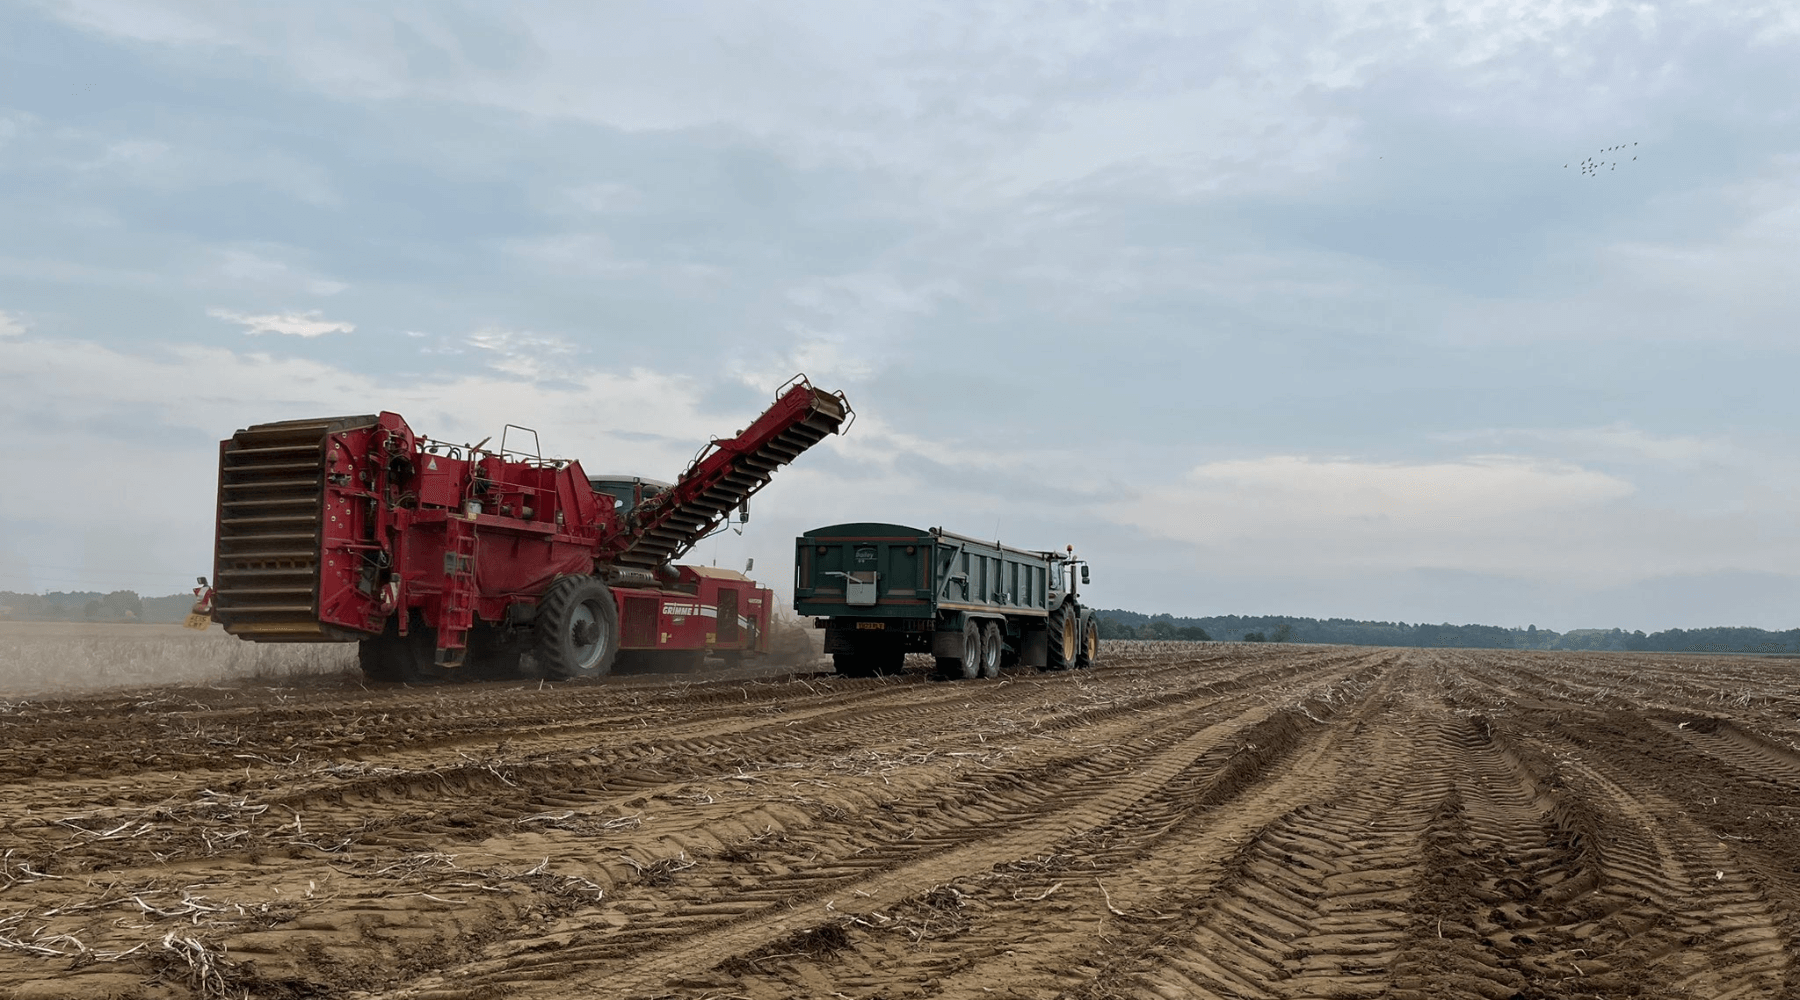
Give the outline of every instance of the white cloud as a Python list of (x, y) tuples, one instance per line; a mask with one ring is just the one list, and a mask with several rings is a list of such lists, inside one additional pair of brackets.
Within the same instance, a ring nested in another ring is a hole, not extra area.
[(620, 258), (611, 240), (601, 233), (563, 233), (552, 235), (505, 240), (502, 244), (503, 251), (527, 262), (535, 268), (555, 274), (582, 276), (615, 277), (638, 273), (644, 269), (640, 263)]
[(944, 301), (964, 294), (959, 278), (906, 279), (880, 271), (862, 271), (830, 276), (809, 276), (784, 291), (784, 337), (775, 338), (772, 346), (761, 338), (743, 342), (736, 374), (739, 380), (760, 390), (770, 390), (797, 373), (806, 373), (816, 381), (860, 381), (870, 378), (894, 358), (913, 355), (914, 330), (921, 319), (935, 314)]
[(600, 182), (578, 186), (565, 192), (565, 197), (568, 202), (585, 211), (596, 213), (618, 212), (640, 207), (644, 200), (641, 192), (630, 185), (614, 182)]
[(278, 254), (291, 251), (272, 247), (254, 248), (238, 246), (216, 250), (216, 274), (223, 282), (239, 288), (249, 284), (285, 289), (293, 289), (320, 296), (336, 295), (349, 287), (346, 283), (320, 275), (280, 259)]
[[(702, 381), (648, 369), (594, 370), (572, 364), (574, 347), (555, 338), (515, 331), (485, 330), (462, 339), (472, 354), (501, 360), (494, 371), (429, 377), (379, 373), (312, 360), (183, 344), (142, 356), (86, 341), (22, 339), (9, 344), (0, 368), (0, 417), (10, 407), (56, 420), (79, 413), (80, 422), (56, 426), (12, 458), (23, 474), (43, 478), (67, 476), (73, 462), (173, 470), (153, 497), (111, 496), (99, 508), (47, 509), (0, 490), (0, 536), (14, 535), (13, 524), (43, 524), (42, 537), (60, 537), (97, 517), (120, 529), (162, 539), (162, 578), (178, 578), (205, 564), (210, 545), (214, 451), (203, 444), (251, 424), (337, 413), (398, 412), (420, 433), (451, 442), (479, 441), (512, 422), (537, 429), (545, 455), (580, 459), (589, 472), (621, 472), (673, 479), (707, 440), (745, 426), (765, 402), (747, 402), (741, 411), (717, 413)], [(847, 438), (832, 438), (779, 475), (757, 501), (753, 528), (708, 541), (692, 560), (734, 566), (755, 555), (763, 580), (780, 588), (795, 534), (819, 524), (881, 516), (923, 524), (943, 521), (946, 484), (928, 481), (910, 464), (926, 459), (956, 470), (959, 507), (949, 526), (987, 533), (999, 521), (1007, 539), (1045, 546), (1030, 529), (1031, 503), (996, 495), (994, 477), (1068, 466), (1068, 459), (949, 447), (916, 437), (870, 413)], [(841, 384), (817, 377), (814, 383), (833, 390)], [(117, 433), (116, 427), (136, 428), (137, 438)], [(547, 352), (555, 361), (532, 363)]]
[[(156, 553), (133, 564), (156, 573), (134, 577), (118, 559), (96, 553), (94, 574), (116, 573), (117, 586), (165, 587), (208, 564), (216, 452), (203, 443), (256, 423), (342, 413), (399, 412), (419, 432), (447, 442), (469, 442), (498, 435), (507, 422), (537, 428), (545, 455), (580, 459), (586, 469), (673, 478), (709, 438), (744, 425), (754, 413), (702, 412), (703, 387), (689, 378), (646, 370), (569, 372), (548, 385), (490, 373), (429, 378), (400, 374), (384, 380), (369, 372), (310, 360), (180, 345), (144, 356), (81, 340), (10, 339), (0, 362), (0, 423), (11, 411), (53, 424), (10, 457), (22, 476), (54, 480), (90, 464), (127, 469), (162, 468), (166, 490), (114, 494), (82, 510), (37, 504), (17, 491), (0, 491), (0, 537), (23, 540), (77, 538), (97, 519), (121, 531), (159, 540)], [(793, 540), (765, 530), (756, 554), (764, 568), (777, 567)], [(520, 348), (522, 339), (494, 334), (483, 338), (490, 346)], [(53, 562), (49, 548), (26, 546), (21, 557)], [(732, 539), (720, 551), (741, 563), (743, 539)]]
[(15, 316), (4, 311), (0, 311), (0, 338), (7, 337), (18, 337), (23, 335), (27, 328), (23, 321)]
[[(28, 412), (89, 415), (97, 422), (153, 423), (221, 438), (247, 424), (332, 413), (367, 412), (383, 408), (402, 413), (420, 432), (444, 439), (477, 440), (509, 421), (530, 423), (543, 433), (546, 450), (569, 457), (625, 448), (620, 464), (641, 464), (664, 475), (730, 419), (700, 413), (701, 388), (688, 378), (638, 369), (622, 372), (567, 369), (558, 384), (542, 385), (482, 372), (423, 379), (412, 373), (384, 379), (366, 371), (305, 359), (190, 345), (173, 345), (146, 357), (87, 341), (33, 339), (10, 345), (0, 375), (0, 397)], [(527, 340), (559, 350), (550, 339), (491, 332), (477, 336), (494, 352), (527, 350)], [(608, 429), (651, 430), (682, 442), (676, 446), (612, 441)]]
[[(1580, 341), (1616, 344), (1631, 352), (1653, 343), (1739, 343), (1790, 351), (1796, 346), (1792, 331), (1800, 301), (1794, 290), (1793, 261), (1800, 257), (1800, 154), (1778, 154), (1759, 160), (1754, 178), (1708, 189), (1645, 199), (1644, 213), (1669, 217), (1648, 228), (1658, 235), (1613, 240), (1591, 247), (1583, 243), (1573, 255), (1552, 251), (1538, 262), (1538, 267), (1568, 269), (1579, 281), (1546, 282), (1505, 297), (1440, 299), (1443, 316), (1422, 337), (1438, 344), (1448, 340), (1468, 345), (1559, 345)], [(1708, 217), (1704, 226), (1677, 219), (1700, 211)]]
[(576, 345), (560, 337), (490, 328), (471, 335), (464, 341), (467, 345), (485, 353), (488, 366), (497, 371), (527, 379), (560, 378), (569, 376), (569, 362), (577, 353)]
[(311, 159), (273, 148), (245, 148), (232, 145), (231, 139), (203, 143), (147, 137), (123, 137), (87, 128), (63, 127), (49, 134), (49, 141), (37, 144), (39, 162), (71, 170), (90, 185), (109, 180), (164, 193), (235, 184), (251, 184), (266, 188), (314, 206), (331, 207), (341, 202), (327, 172)]
[(893, 274), (874, 271), (824, 277), (813, 277), (789, 289), (786, 294), (789, 302), (838, 322), (873, 316), (885, 319), (900, 316), (927, 315), (934, 311), (942, 300), (958, 293), (960, 285), (951, 278), (936, 278), (909, 285)]
[(1154, 95), (1108, 95), (1075, 105), (1026, 143), (1007, 151), (996, 151), (989, 178), (998, 190), (1017, 197), (1091, 180), (1111, 188), (1130, 187), (1177, 199), (1192, 199), (1229, 191), (1248, 192), (1289, 187), (1298, 176), (1323, 173), (1349, 153), (1354, 124), (1347, 111), (1332, 117), (1312, 114), (1297, 97), (1298, 81), (1280, 88), (1248, 87), (1238, 80), (1226, 80), (1200, 90)]
[[(237, 49), (336, 96), (360, 100), (427, 99), (460, 102), (541, 117), (581, 119), (628, 131), (726, 128), (767, 141), (798, 161), (875, 164), (934, 179), (946, 189), (1011, 193), (1117, 174), (1155, 174), (1166, 191), (1193, 196), (1235, 186), (1263, 190), (1334, 167), (1350, 138), (1352, 114), (1325, 99), (1393, 74), (1423, 72), (1457, 79), (1456, 93), (1478, 91), (1490, 111), (1525, 114), (1516, 90), (1561, 91), (1572, 63), (1603, 93), (1617, 76), (1641, 89), (1633, 61), (1602, 56), (1622, 33), (1653, 37), (1662, 26), (1645, 4), (1608, 2), (1281, 4), (1217, 3), (1194, 9), (1153, 5), (919, 4), (877, 8), (820, 3), (760, 7), (725, 4), (640, 9), (634, 17), (579, 5), (482, 12), (431, 6), (379, 13), (342, 10), (328, 19), (277, 8), (212, 8), (198, 15), (186, 4), (76, 0), (56, 8), (60, 17), (91, 30), (163, 45)], [(610, 211), (619, 193), (600, 186), (594, 207)], [(1728, 18), (1697, 6), (1680, 15), (1705, 22)]]
[[(1477, 456), (1459, 461), (1424, 464), (1376, 463), (1344, 459), (1317, 459), (1295, 456), (1272, 456), (1267, 458), (1213, 462), (1192, 469), (1177, 491), (1204, 505), (1225, 496), (1250, 499), (1263, 525), (1302, 518), (1331, 523), (1336, 527), (1355, 522), (1389, 521), (1405, 530), (1439, 530), (1464, 527), (1471, 521), (1564, 507), (1581, 506), (1630, 495), (1630, 485), (1609, 476), (1577, 467), (1506, 456)], [(1242, 531), (1243, 524), (1222, 524), (1200, 517), (1189, 530), (1198, 537), (1217, 537)]]
[(26, 113), (8, 110), (0, 113), (0, 150), (4, 150), (8, 144), (15, 140), (37, 121), (36, 117)]
[(566, 232), (546, 235), (502, 240), (499, 249), (535, 275), (548, 275), (556, 278), (626, 280), (691, 291), (717, 286), (729, 272), (724, 268), (692, 262), (652, 262), (623, 255), (610, 237), (601, 232)]
[[(1069, 526), (1139, 540), (1131, 524), (1159, 540), (1113, 572), (1160, 600), (1196, 572), (1161, 560), (1190, 546), (1218, 574), (1280, 573), (1361, 593), (1364, 571), (1448, 567), (1538, 579), (1792, 565), (1791, 478), (1763, 474), (1785, 449), (1725, 442), (1735, 370), (1766, 376), (1790, 350), (1800, 175), (1754, 128), (1780, 135), (1779, 83), (1742, 95), (1716, 55), (1760, 31), (1771, 46), (1797, 21), (1773, 3), (1732, 32), (1725, 8), (1592, 0), (1397, 0), (1391, 3), (1039, 4), (641, 8), (620, 16), (581, 7), (338, 9), (327, 14), (149, 0), (68, 0), (58, 16), (103, 32), (151, 73), (245, 72), (330, 97), (269, 105), (270, 134), (222, 132), (201, 105), (112, 133), (0, 114), (0, 159), (39, 168), (120, 230), (103, 238), (40, 222), (0, 254), (0, 274), (92, 300), (78, 308), (32, 301), (57, 327), (141, 342), (166, 334), (140, 297), (299, 309), (356, 281), (398, 321), (426, 378), (180, 347), (174, 364), (63, 346), (98, 372), (148, 372), (182, 397), (133, 396), (144, 379), (85, 389), (75, 369), (14, 351), (42, 333), (0, 315), (6, 368), (29, 364), (65, 396), (41, 396), (45, 419), (88, 410), (131, 420), (132, 406), (215, 436), (248, 422), (376, 407), (399, 409), (429, 434), (480, 438), (506, 419), (543, 427), (546, 447), (667, 478), (692, 449), (605, 434), (604, 427), (698, 441), (732, 425), (697, 413), (743, 391), (704, 392), (709, 376), (771, 389), (799, 369), (833, 389), (848, 381), (865, 417), (832, 457), (779, 478), (761, 515), (803, 523), (877, 516), (986, 532), (1004, 515), (1009, 540), (1032, 508), (1053, 541)], [(1650, 169), (1568, 205), (1521, 180), (1537, 152), (1726, 107)], [(214, 185), (271, 189), (395, 229), (380, 261), (310, 222), (232, 234), (184, 198), (146, 216), (140, 205)], [(253, 333), (313, 337), (356, 329), (312, 311), (238, 312), (211, 311)], [(1654, 339), (1773, 343), (1764, 353), (1722, 351), (1689, 397), (1688, 354), (1657, 367)], [(320, 107), (350, 108), (378, 140), (349, 159), (313, 142)], [(1393, 190), (1358, 180), (1357, 160), (1439, 164), (1446, 188)], [(647, 371), (595, 371), (609, 353), (577, 328), (597, 303)], [(1173, 485), (1150, 451), (1181, 469), (1220, 439), (1261, 458), (1209, 463)], [(1473, 205), (1469, 243), (1437, 245), (1432, 213)], [(1294, 457), (1322, 439), (1336, 448), (1414, 456), (1397, 463)], [(421, 169), (440, 175), (388, 211), (363, 204)], [(1794, 408), (1771, 391), (1744, 420), (1776, 425)], [(1063, 454), (1028, 455), (1007, 442), (1083, 442)], [(1479, 293), (1443, 276), (1457, 262), (1482, 270)], [(162, 219), (201, 227), (172, 251)], [(1461, 432), (1467, 426), (1542, 423), (1542, 431)], [(883, 377), (937, 359), (929, 379)], [(989, 379), (1006, 393), (954, 388)], [(95, 443), (71, 430), (71, 454)]]
[[(168, 490), (108, 502), (83, 514), (45, 508), (0, 491), (0, 534), (13, 535), (19, 523), (57, 522), (56, 535), (77, 531), (91, 516), (153, 536), (178, 536), (188, 562), (203, 564), (210, 544), (211, 481), (209, 450), (194, 440), (218, 439), (251, 424), (336, 413), (399, 412), (421, 433), (456, 443), (495, 435), (509, 422), (538, 428), (546, 455), (581, 458), (589, 468), (628, 469), (663, 478), (672, 476), (710, 435), (729, 430), (730, 418), (698, 413), (698, 389), (684, 379), (645, 371), (574, 374), (566, 384), (547, 386), (496, 376), (381, 381), (364, 372), (302, 359), (283, 359), (211, 348), (178, 347), (161, 356), (138, 356), (83, 342), (25, 340), (9, 345), (0, 372), (0, 399), (21, 411), (51, 416), (82, 414), (81, 426), (61, 426), (14, 458), (33, 476), (67, 476), (76, 452), (86, 461), (133, 469), (140, 462), (162, 463), (172, 471)], [(667, 438), (617, 437), (608, 431), (654, 429)], [(139, 437), (108, 431), (109, 427), (136, 427)]]
[(1571, 464), (1505, 455), (1486, 455), (1445, 462), (1407, 463), (1281, 456), (1213, 462), (1193, 468), (1179, 483), (1152, 489), (1107, 509), (1108, 517), (1158, 536), (1195, 545), (1209, 568), (1260, 575), (1338, 576), (1381, 571), (1453, 567), (1461, 570), (1536, 577), (1545, 574), (1629, 573), (1634, 560), (1623, 554), (1594, 567), (1585, 564), (1595, 553), (1581, 540), (1601, 527), (1635, 491), (1632, 482)]
[(797, 374), (805, 374), (816, 383), (864, 380), (874, 373), (876, 367), (860, 349), (849, 344), (842, 337), (791, 325), (787, 347), (762, 356), (752, 363), (738, 366), (737, 378), (743, 383), (761, 391), (771, 391)]
[(229, 310), (215, 308), (207, 310), (209, 316), (246, 326), (246, 335), (257, 335), (269, 333), (309, 338), (335, 333), (349, 333), (355, 331), (355, 324), (322, 319), (320, 311), (294, 312), (275, 314), (249, 315)]
[(1736, 465), (1768, 461), (1749, 453), (1729, 438), (1718, 436), (1653, 434), (1623, 421), (1603, 426), (1567, 428), (1508, 428), (1438, 434), (1435, 439), (1452, 443), (1484, 442), (1514, 446), (1525, 444), (1550, 449), (1579, 461), (1601, 461), (1655, 466), (1688, 474), (1696, 468), (1725, 462)]
[[(1800, 545), (1800, 526), (1792, 525), (1789, 498), (1800, 483), (1800, 470), (1785, 468), (1760, 484), (1744, 466), (1767, 464), (1741, 447), (1716, 452), (1734, 464), (1709, 480), (1733, 502), (1671, 502), (1663, 489), (1647, 494), (1639, 482), (1693, 476), (1665, 464), (1697, 460), (1687, 443), (1618, 431), (1541, 432), (1538, 440), (1578, 451), (1596, 450), (1637, 462), (1625, 475), (1558, 460), (1515, 455), (1487, 455), (1440, 462), (1385, 462), (1281, 456), (1214, 462), (1193, 468), (1182, 480), (1100, 508), (1100, 516), (1186, 547), (1188, 569), (1218, 581), (1236, 579), (1279, 593), (1278, 581), (1314, 600), (1335, 589), (1333, 603), (1365, 612), (1393, 597), (1394, 580), (1416, 573), (1447, 573), (1461, 578), (1486, 577), (1485, 593), (1502, 602), (1509, 586), (1571, 597), (1663, 579), (1725, 573), (1789, 574)], [(1470, 620), (1486, 620), (1466, 595), (1456, 601)], [(1542, 606), (1539, 620), (1552, 618), (1557, 609)], [(1709, 596), (1694, 592), (1692, 600), (1711, 607)]]

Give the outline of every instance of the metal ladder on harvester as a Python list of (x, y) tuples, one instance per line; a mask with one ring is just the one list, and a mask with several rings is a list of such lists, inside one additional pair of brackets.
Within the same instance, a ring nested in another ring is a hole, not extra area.
[(854, 414), (843, 394), (816, 389), (802, 375), (782, 391), (775, 404), (735, 438), (712, 441), (669, 489), (646, 500), (631, 513), (627, 529), (612, 556), (614, 568), (653, 575), (659, 567), (679, 558), (722, 525), (731, 513), (769, 482), (775, 471), (831, 434), (844, 430)]
[(436, 663), (441, 666), (456, 666), (461, 664), (467, 644), (468, 633), (473, 624), (476, 587), (474, 568), (476, 537), (473, 520), (452, 512), (445, 522), (444, 578), (439, 617)]

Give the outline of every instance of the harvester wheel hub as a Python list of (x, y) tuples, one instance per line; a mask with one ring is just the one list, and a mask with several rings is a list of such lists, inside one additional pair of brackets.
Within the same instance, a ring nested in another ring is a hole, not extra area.
[(537, 660), (548, 676), (555, 679), (599, 676), (608, 672), (617, 653), (617, 613), (613, 595), (600, 581), (590, 576), (563, 578), (551, 586), (540, 603), (537, 623), (538, 641)]
[(603, 650), (602, 629), (591, 603), (585, 603), (575, 607), (571, 616), (570, 637), (579, 666), (586, 668), (593, 666)]
[(593, 620), (592, 611), (584, 606), (576, 611), (578, 617), (571, 625), (571, 637), (577, 646), (588, 647), (594, 645), (599, 637), (599, 627), (597, 622)]

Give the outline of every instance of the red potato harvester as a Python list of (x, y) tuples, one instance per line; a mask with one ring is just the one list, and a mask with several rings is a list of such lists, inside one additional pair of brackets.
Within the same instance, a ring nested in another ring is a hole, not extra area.
[(251, 426), (221, 443), (213, 587), (202, 585), (192, 624), (218, 621), (230, 634), (255, 642), (358, 642), (361, 667), (371, 679), (418, 681), (522, 676), (529, 655), (541, 675), (557, 679), (603, 676), (620, 655), (697, 662), (710, 652), (732, 660), (768, 650), (772, 595), (739, 572), (672, 563), (728, 522), (781, 466), (855, 419), (845, 395), (816, 389), (801, 375), (784, 387), (771, 407), (734, 438), (713, 440), (673, 483), (623, 476), (588, 478), (578, 463), (498, 448), (451, 446), (419, 436), (396, 413), (289, 421)]

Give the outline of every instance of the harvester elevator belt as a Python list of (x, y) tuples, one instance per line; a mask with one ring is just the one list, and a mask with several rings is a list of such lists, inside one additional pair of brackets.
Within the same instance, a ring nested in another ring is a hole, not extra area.
[[(649, 572), (682, 556), (723, 522), (730, 512), (769, 481), (776, 470), (839, 429), (847, 414), (839, 397), (814, 388), (811, 405), (790, 424), (758, 446), (729, 463), (723, 473), (692, 498), (655, 511), (647, 528), (616, 558), (617, 566)], [(717, 454), (695, 461), (669, 492), (678, 497), (692, 489), (695, 481), (717, 473)]]

